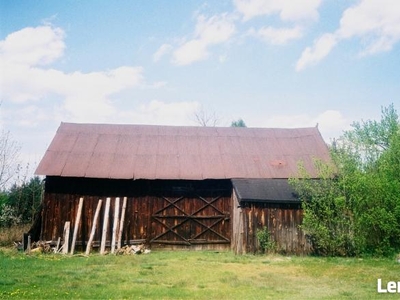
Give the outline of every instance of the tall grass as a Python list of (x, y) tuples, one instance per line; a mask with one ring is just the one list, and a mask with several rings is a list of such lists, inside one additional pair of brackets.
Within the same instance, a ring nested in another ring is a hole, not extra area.
[(22, 241), (23, 233), (24, 233), (28, 232), (31, 226), (30, 224), (26, 225), (27, 224), (23, 225), (17, 225), (10, 227), (0, 227), (0, 247), (13, 247), (14, 240), (15, 241)]

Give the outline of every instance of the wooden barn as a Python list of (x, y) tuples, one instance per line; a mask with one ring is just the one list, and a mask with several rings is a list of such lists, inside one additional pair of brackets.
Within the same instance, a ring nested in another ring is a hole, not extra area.
[[(313, 164), (315, 158), (329, 160), (328, 150), (317, 128), (284, 129), (217, 127), (186, 127), (139, 125), (119, 125), (62, 123), (36, 171), (36, 175), (45, 175), (45, 188), (41, 218), (40, 240), (56, 240), (63, 235), (65, 223), (69, 221), (72, 227), (76, 224), (79, 199), (83, 199), (76, 240), (77, 246), (86, 247), (92, 228), (95, 213), (99, 200), (111, 199), (109, 209), (102, 205), (99, 216), (99, 224), (94, 232), (93, 246), (99, 245), (103, 235), (102, 227), (107, 215), (110, 219), (106, 236), (107, 246), (110, 248), (115, 216), (121, 216), (124, 208), (124, 218), (120, 227), (122, 244), (146, 243), (153, 247), (180, 247), (192, 249), (231, 249), (236, 253), (255, 253), (260, 247), (255, 233), (266, 225), (279, 251), (290, 254), (306, 254), (311, 249), (303, 233), (299, 228), (302, 220), (301, 205), (286, 179), (297, 174), (297, 165), (301, 160), (311, 175), (316, 176)], [(127, 199), (125, 208), (115, 199)]]

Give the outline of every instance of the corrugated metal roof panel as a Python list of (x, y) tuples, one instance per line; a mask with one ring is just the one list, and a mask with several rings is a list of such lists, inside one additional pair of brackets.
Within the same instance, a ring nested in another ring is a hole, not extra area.
[(179, 154), (178, 157), (180, 169), (180, 179), (194, 180), (198, 180), (199, 178), (203, 178), (202, 169), (202, 165), (201, 160), (199, 155), (188, 152), (187, 154), (183, 153)]
[[(195, 136), (189, 136), (186, 135), (182, 136), (176, 136), (177, 152), (177, 153), (181, 154), (199, 155), (200, 151), (199, 146), (200, 148), (199, 138)], [(185, 163), (182, 167), (186, 165)]]
[(68, 157), (65, 164), (64, 168), (62, 169), (61, 176), (66, 177), (85, 177), (87, 167), (88, 167), (92, 153), (93, 152), (71, 152)]
[(156, 169), (156, 174), (155, 178), (160, 179), (168, 179), (172, 178), (177, 179), (181, 179), (180, 177), (180, 173), (179, 158), (177, 154), (159, 154), (158, 156), (157, 154)]
[[(157, 155), (145, 154), (139, 154), (135, 156), (134, 167), (133, 173), (134, 179), (157, 179), (156, 175), (157, 161)], [(173, 179), (178, 179), (176, 178), (170, 178)]]
[(99, 152), (101, 153), (93, 153), (89, 160), (89, 163), (85, 172), (85, 176), (83, 177), (96, 178), (110, 178), (110, 174), (112, 167), (114, 159), (114, 153), (105, 152), (103, 153)]
[(209, 154), (209, 155), (201, 153), (200, 155), (201, 163), (201, 172), (198, 173), (202, 175), (202, 177), (198, 179), (225, 179), (227, 173), (224, 169), (224, 167), (222, 161), (221, 155), (217, 154)]
[(69, 152), (65, 151), (57, 151), (47, 150), (45, 154), (46, 159), (42, 159), (37, 168), (36, 173), (39, 174), (45, 174), (49, 176), (61, 176), (62, 172), (63, 169), (70, 154)]
[(150, 125), (122, 125), (62, 123), (36, 171), (40, 175), (138, 179), (198, 179), (251, 178), (286, 178), (296, 173), (298, 161), (302, 160), (307, 170), (314, 175), (313, 158), (329, 160), (329, 152), (317, 128), (284, 129), (193, 127), (154, 126)]
[(77, 139), (77, 135), (73, 133), (65, 132), (59, 132), (54, 138), (49, 148), (50, 148), (54, 151), (64, 151), (68, 152), (72, 150), (75, 144)]
[(98, 134), (94, 132), (93, 133), (87, 132), (81, 132), (79, 133), (78, 134), (77, 139), (71, 151), (71, 153), (84, 153), (88, 152), (92, 153), (93, 152), (98, 140), (99, 134)]
[(108, 178), (121, 179), (133, 179), (134, 177), (134, 164), (135, 166), (134, 158), (132, 155), (125, 153), (119, 153), (121, 154), (116, 154), (114, 155), (112, 163), (110, 167), (109, 176)]

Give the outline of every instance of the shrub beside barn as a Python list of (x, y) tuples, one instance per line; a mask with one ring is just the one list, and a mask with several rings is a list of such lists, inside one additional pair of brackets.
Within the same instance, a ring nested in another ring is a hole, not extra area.
[[(256, 232), (266, 226), (279, 251), (290, 254), (307, 254), (311, 248), (299, 227), (302, 219), (301, 204), (288, 183), (288, 178), (297, 174), (298, 161), (302, 161), (306, 169), (312, 176), (316, 176), (313, 164), (315, 158), (329, 160), (328, 149), (316, 127), (295, 129), (192, 127), (137, 125), (81, 124), (62, 123), (59, 128), (35, 173), (46, 176), (39, 238), (43, 240), (56, 240), (63, 235), (65, 221), (75, 224), (80, 197), (84, 200), (75, 244), (84, 248), (88, 242), (96, 209), (99, 199), (111, 198), (108, 218), (112, 220), (117, 210), (121, 216), (122, 206), (115, 205), (115, 198), (127, 198), (124, 223), (121, 239), (123, 244), (147, 243), (152, 247), (203, 249), (231, 249), (236, 253), (256, 253), (259, 249)], [(102, 226), (98, 225), (94, 235), (94, 246), (99, 245), (102, 237)], [(106, 241), (109, 246), (114, 222), (110, 221)], [(105, 207), (101, 206), (99, 224), (103, 224), (105, 217)]]

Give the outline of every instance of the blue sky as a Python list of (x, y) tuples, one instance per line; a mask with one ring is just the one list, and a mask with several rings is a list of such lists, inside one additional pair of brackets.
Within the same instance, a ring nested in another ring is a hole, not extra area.
[(305, 127), (318, 125), (326, 142), (338, 137), (354, 121), (379, 118), (381, 107), (392, 103), (400, 110), (400, 0), (365, 0), (353, 1), (331, 0), (305, 0), (147, 1), (45, 1), (0, 0), (0, 60), (1, 64), (0, 85), (0, 125), (3, 130), (9, 130), (12, 136), (21, 146), (21, 159), (35, 166), (41, 158), (61, 122), (122, 123), (176, 125), (197, 125), (194, 115), (203, 112), (218, 116), (218, 126), (229, 126), (232, 120), (242, 118), (249, 127)]

